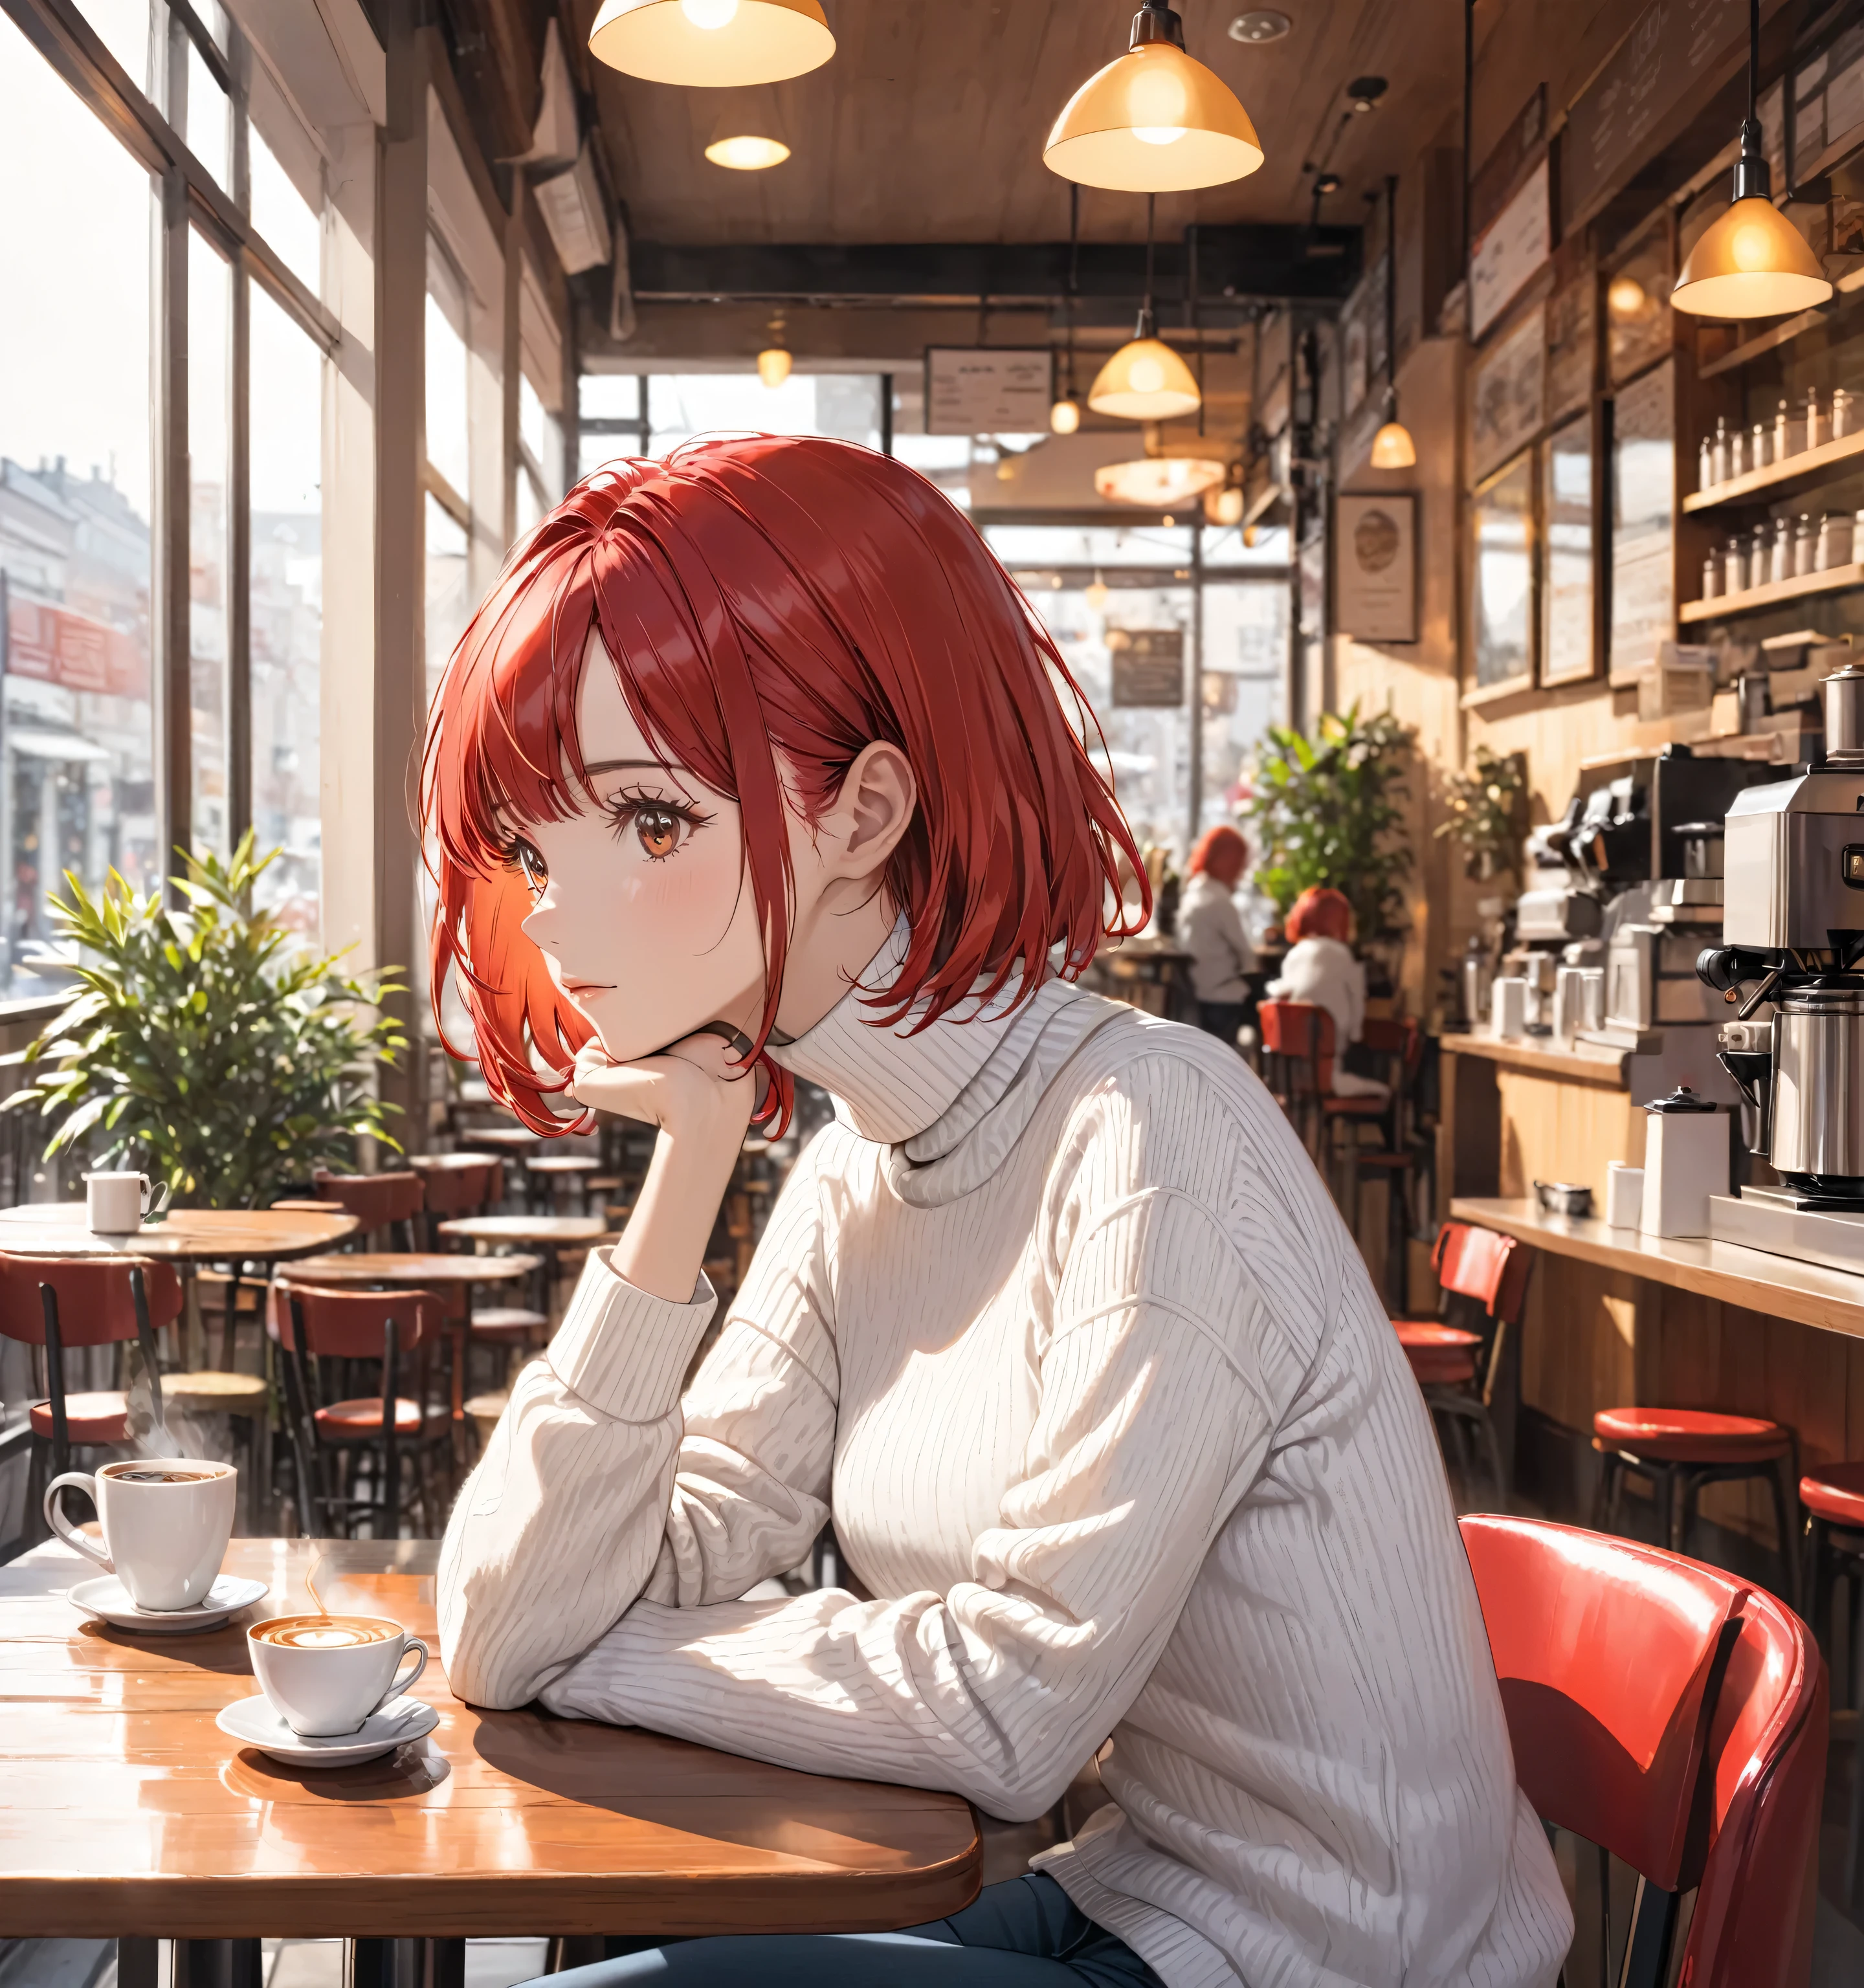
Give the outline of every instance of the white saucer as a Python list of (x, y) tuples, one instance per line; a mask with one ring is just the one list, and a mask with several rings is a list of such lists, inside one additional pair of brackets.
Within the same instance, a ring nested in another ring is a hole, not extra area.
[(426, 1701), (405, 1696), (391, 1699), (354, 1733), (326, 1736), (296, 1735), (263, 1696), (259, 1695), (232, 1703), (218, 1713), (216, 1723), (221, 1730), (286, 1766), (334, 1767), (371, 1760), (431, 1732), (439, 1723), (439, 1710)]
[(260, 1600), (269, 1591), (266, 1581), (222, 1575), (216, 1577), (203, 1601), (191, 1608), (172, 1611), (144, 1610), (134, 1601), (119, 1577), (113, 1574), (79, 1582), (67, 1591), (67, 1599), (79, 1610), (120, 1628), (141, 1633), (198, 1633), (219, 1627), (235, 1614)]

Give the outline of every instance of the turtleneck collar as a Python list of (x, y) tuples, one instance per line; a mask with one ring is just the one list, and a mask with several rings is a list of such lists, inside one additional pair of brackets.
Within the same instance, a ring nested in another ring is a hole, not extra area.
[(837, 1115), (858, 1137), (894, 1148), (886, 1169), (898, 1188), (915, 1175), (920, 1188), (965, 1192), (995, 1166), (1019, 1133), (1054, 1070), (1088, 1030), (1124, 1011), (1059, 979), (1047, 981), (1012, 1013), (1020, 983), (1013, 979), (989, 1003), (976, 994), (916, 1033), (912, 1016), (892, 1027), (876, 1026), (862, 996), (891, 986), (905, 955), (909, 934), (903, 918), (855, 986), (816, 1026), (785, 1045), (770, 1044), (769, 1053), (782, 1067), (827, 1090), (836, 1101)]

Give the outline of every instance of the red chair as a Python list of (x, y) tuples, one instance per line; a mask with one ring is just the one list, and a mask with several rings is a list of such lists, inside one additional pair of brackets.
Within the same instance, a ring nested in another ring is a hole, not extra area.
[(1625, 1476), (1633, 1473), (1650, 1483), (1660, 1527), (1672, 1551), (1685, 1548), (1702, 1487), (1712, 1483), (1758, 1479), (1766, 1481), (1771, 1493), (1784, 1585), (1789, 1598), (1798, 1594), (1796, 1557), (1788, 1516), (1787, 1486), (1797, 1479), (1794, 1431), (1765, 1418), (1705, 1411), (1633, 1406), (1604, 1409), (1595, 1414), (1593, 1448), (1604, 1459), (1593, 1517), (1596, 1529), (1617, 1533)]
[[(1449, 1222), (1439, 1229), (1432, 1257), (1439, 1286), (1439, 1316), (1436, 1320), (1394, 1320), (1394, 1329), (1434, 1418), (1447, 1417), (1453, 1426), (1472, 1426), (1487, 1456), (1500, 1506), (1506, 1510), (1507, 1480), (1491, 1408), (1508, 1330), (1520, 1324), (1534, 1253), (1514, 1238), (1463, 1222)], [(1486, 1330), (1473, 1330), (1450, 1324), (1453, 1309), (1486, 1321)]]
[[(1659, 1550), (1567, 1526), (1483, 1515), (1460, 1521), (1495, 1662), (1520, 1786), (1543, 1820), (1587, 1838), (1600, 1849), (1602, 1979), (1649, 1988), (1666, 1980), (1683, 1895), (1697, 1892), (1679, 1979), (1686, 1988), (1802, 1988), (1809, 1971), (1816, 1841), (1828, 1722), (1822, 1667), (1807, 1628), (1772, 1598), (1716, 1570)], [(1611, 1969), (1609, 1855), (1616, 1855), (1639, 1875), (1619, 1975)]]
[(1840, 1574), (1849, 1576), (1852, 1605), (1850, 1709), (1859, 1716), (1854, 1761), (1843, 1883), (1845, 1902), (1855, 1911), (1864, 1901), (1864, 1462), (1850, 1462), (1819, 1466), (1801, 1476), (1798, 1496), (1805, 1517), (1806, 1550), (1800, 1591), (1808, 1618), (1824, 1649), (1831, 1650), (1832, 1591)]
[(314, 1170), (313, 1182), (318, 1196), (338, 1204), (358, 1219), (364, 1239), (370, 1240), (384, 1230), (405, 1250), (413, 1248), (414, 1222), (425, 1209), (425, 1193), (420, 1175), (409, 1170), (367, 1175), (339, 1175), (320, 1167)]
[[(295, 1284), (274, 1286), (279, 1343), (284, 1357), (287, 1418), (291, 1428), (303, 1522), (313, 1532), (319, 1514), (339, 1514), (347, 1536), (357, 1515), (370, 1516), (375, 1537), (397, 1537), (401, 1509), (401, 1464), (404, 1456), (414, 1457), (423, 1523), (435, 1530), (428, 1463), (436, 1449), (450, 1443), (452, 1418), (447, 1407), (428, 1403), (428, 1348), (440, 1336), (443, 1307), (437, 1297), (422, 1290), (360, 1291)], [(377, 1394), (326, 1401), (326, 1366), (356, 1361), (381, 1363), (381, 1391)], [(333, 1452), (341, 1462), (358, 1449), (374, 1452), (379, 1463), (374, 1496), (365, 1499), (353, 1494), (354, 1470), (343, 1472), (343, 1489), (330, 1489), (323, 1466)], [(411, 1398), (400, 1391), (404, 1379), (411, 1381)]]
[(136, 1341), (151, 1382), (152, 1413), (157, 1426), (164, 1426), (164, 1409), (156, 1331), (171, 1324), (181, 1310), (181, 1286), (171, 1265), (136, 1256), (63, 1259), (0, 1253), (0, 1335), (40, 1350), (47, 1399), (32, 1402), (29, 1412), (32, 1445), (27, 1508), (29, 1527), (38, 1510), (39, 1486), (68, 1469), (72, 1446), (114, 1446), (130, 1441), (127, 1396), (121, 1390), (66, 1391), (63, 1354), (71, 1349)]
[(1414, 1175), (1427, 1160), (1429, 1149), (1412, 1138), (1407, 1106), (1423, 1056), (1424, 1036), (1415, 1020), (1407, 1018), (1366, 1018), (1361, 1040), (1366, 1048), (1390, 1057), (1393, 1078), (1386, 1147), (1375, 1149), (1356, 1145), (1349, 1152), (1355, 1185), (1370, 1175), (1387, 1182), (1386, 1285), (1389, 1300), (1401, 1310), (1409, 1303), (1408, 1245), (1412, 1232), (1411, 1214)]

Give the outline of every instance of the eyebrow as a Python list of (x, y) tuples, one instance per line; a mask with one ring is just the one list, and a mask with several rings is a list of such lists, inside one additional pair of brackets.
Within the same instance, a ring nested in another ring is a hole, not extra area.
[(672, 773), (688, 771), (676, 763), (649, 759), (613, 759), (587, 764), (584, 767), (585, 774), (590, 776), (614, 770), (638, 769), (651, 769)]

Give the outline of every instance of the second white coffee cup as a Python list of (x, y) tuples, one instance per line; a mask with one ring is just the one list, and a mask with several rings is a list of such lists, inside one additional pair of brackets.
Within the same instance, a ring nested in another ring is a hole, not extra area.
[[(424, 1672), (429, 1654), (424, 1642), (388, 1618), (343, 1616), (328, 1618), (328, 1631), (320, 1631), (318, 1618), (302, 1616), (273, 1618), (252, 1625), (246, 1635), (255, 1675), (266, 1699), (295, 1733), (304, 1736), (330, 1736), (356, 1732), (389, 1699), (409, 1691)], [(357, 1628), (366, 1631), (369, 1639), (349, 1641), (337, 1639)], [(400, 1675), (404, 1658), (411, 1652), (418, 1658), (412, 1670)]]
[(86, 1173), (87, 1222), (92, 1232), (101, 1234), (130, 1234), (139, 1230), (146, 1215), (161, 1214), (167, 1208), (170, 1191), (167, 1182), (154, 1187), (147, 1176), (139, 1172), (95, 1171)]
[[(59, 1538), (118, 1578), (138, 1608), (168, 1612), (195, 1607), (204, 1601), (224, 1560), (236, 1512), (237, 1472), (233, 1466), (208, 1460), (155, 1459), (113, 1460), (94, 1474), (66, 1472), (46, 1488), (42, 1505), (48, 1524)], [(66, 1486), (85, 1490), (97, 1509), (103, 1542), (72, 1526), (62, 1510), (61, 1493)]]

